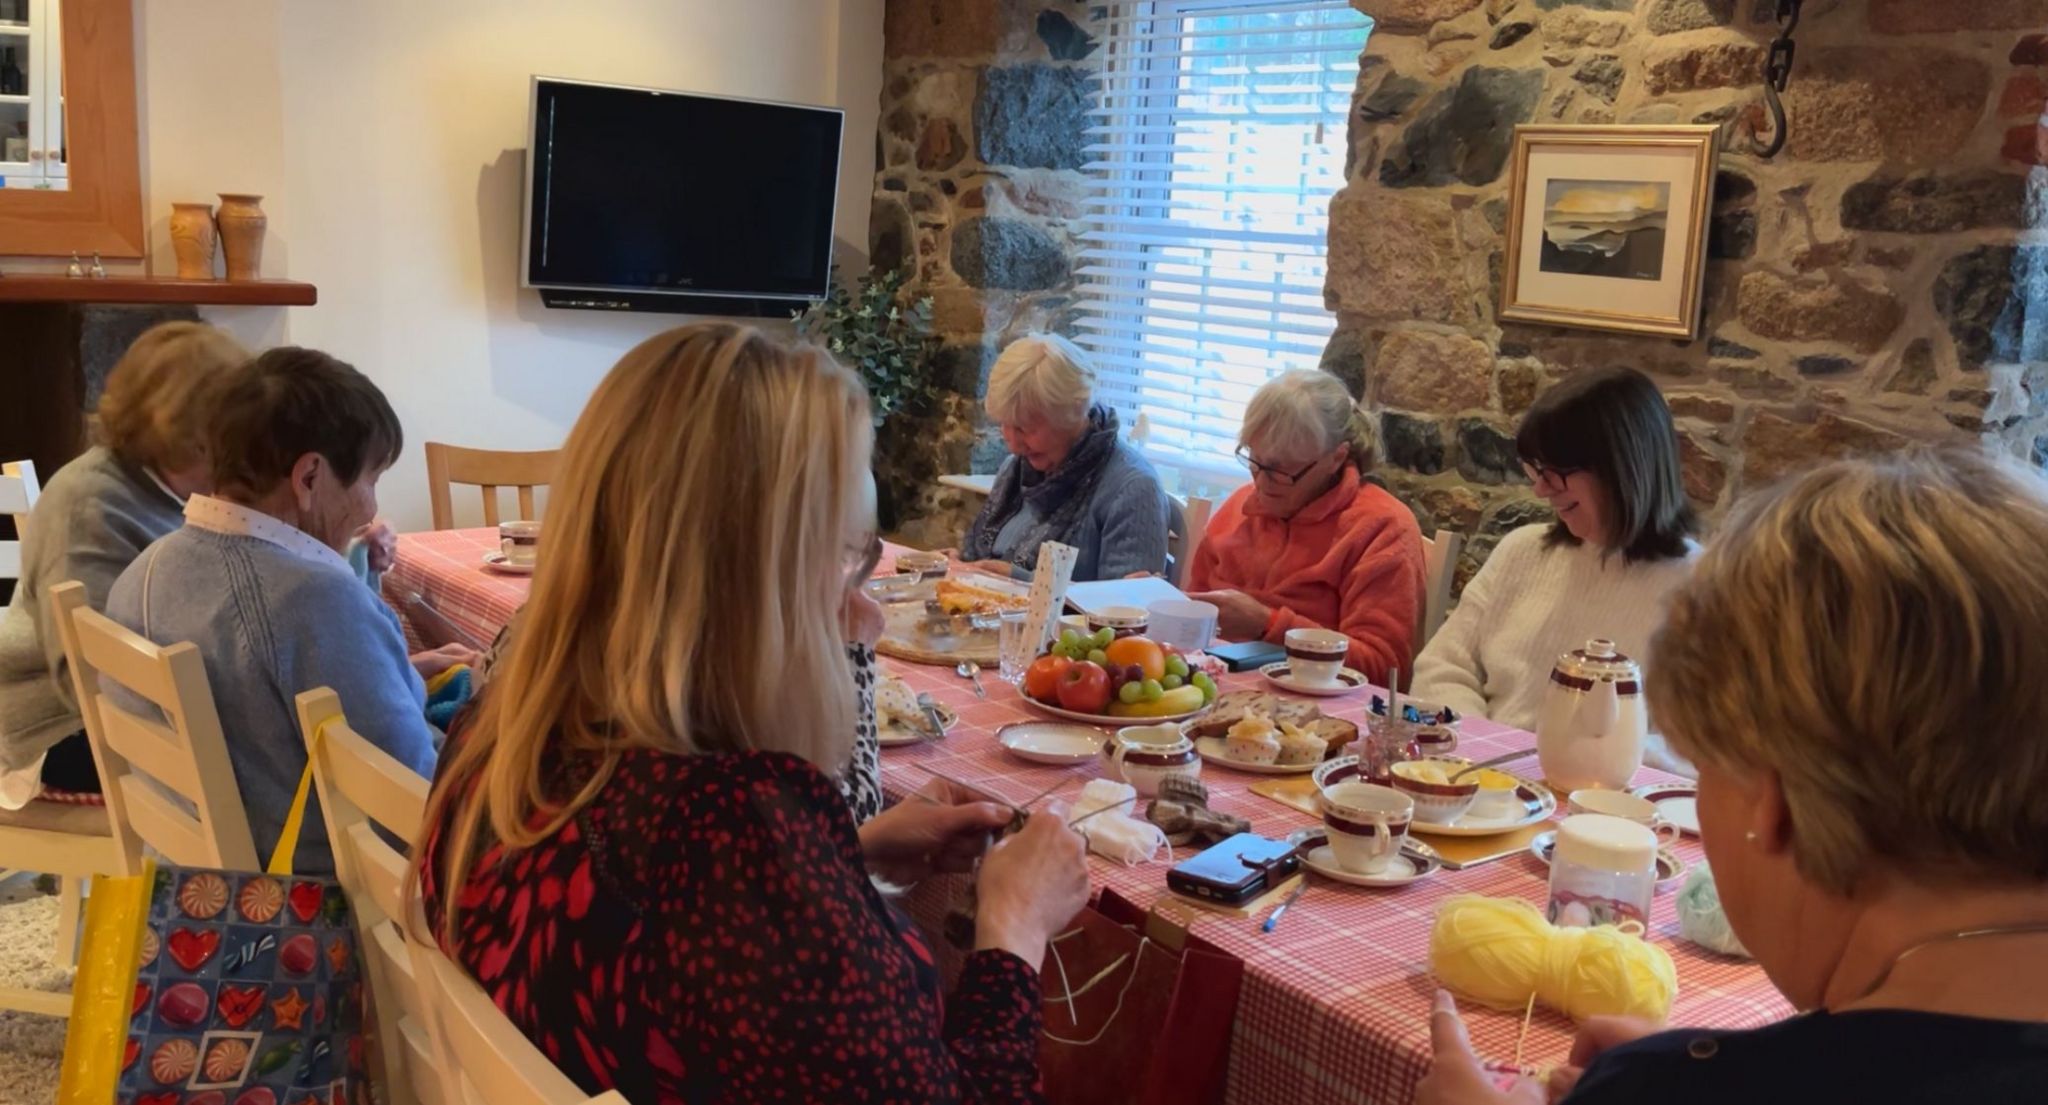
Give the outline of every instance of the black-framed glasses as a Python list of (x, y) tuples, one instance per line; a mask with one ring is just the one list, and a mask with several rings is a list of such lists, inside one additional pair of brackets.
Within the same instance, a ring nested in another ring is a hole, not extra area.
[(846, 571), (848, 585), (857, 585), (866, 581), (873, 575), (884, 552), (884, 545), (879, 533), (869, 532), (862, 541), (846, 545), (842, 552), (842, 563)]
[(1287, 471), (1264, 464), (1252, 458), (1248, 448), (1242, 445), (1237, 448), (1235, 455), (1247, 468), (1252, 476), (1256, 478), (1262, 475), (1278, 486), (1292, 486), (1317, 465), (1321, 461), (1312, 461), (1292, 472)]
[(1525, 473), (1533, 483), (1542, 483), (1547, 478), (1553, 478), (1561, 484), (1572, 475), (1585, 471), (1584, 466), (1574, 467), (1551, 465), (1539, 460), (1523, 457), (1521, 463)]

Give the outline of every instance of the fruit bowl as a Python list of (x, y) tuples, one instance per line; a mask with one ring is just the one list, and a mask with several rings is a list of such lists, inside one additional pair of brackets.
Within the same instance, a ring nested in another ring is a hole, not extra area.
[(1200, 714), (1215, 701), (1217, 690), (1212, 676), (1190, 665), (1184, 657), (1142, 636), (1115, 637), (1107, 626), (1090, 634), (1069, 627), (1026, 671), (1020, 689), (1032, 706), (1055, 716), (1108, 725), (1183, 720)]

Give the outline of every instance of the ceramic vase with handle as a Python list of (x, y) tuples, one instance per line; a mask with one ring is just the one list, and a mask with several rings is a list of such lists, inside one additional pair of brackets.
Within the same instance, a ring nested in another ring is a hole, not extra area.
[(177, 263), (177, 277), (182, 280), (209, 280), (214, 278), (213, 268), (216, 234), (212, 203), (174, 203), (169, 225), (170, 235)]
[(1537, 750), (1546, 782), (1560, 793), (1587, 788), (1624, 789), (1641, 766), (1648, 727), (1639, 664), (1617, 651), (1613, 641), (1596, 639), (1558, 658), (1545, 693), (1537, 727)]
[(217, 219), (220, 238), (226, 262), (227, 279), (234, 281), (251, 281), (259, 279), (267, 217), (261, 207), (262, 196), (247, 194), (219, 194), (221, 203)]

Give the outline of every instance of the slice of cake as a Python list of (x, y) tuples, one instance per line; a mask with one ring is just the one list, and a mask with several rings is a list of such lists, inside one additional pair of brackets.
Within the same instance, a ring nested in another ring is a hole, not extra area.
[(1224, 742), (1226, 756), (1243, 763), (1266, 765), (1276, 763), (1281, 749), (1277, 728), (1269, 718), (1254, 714), (1245, 716), (1230, 727)]
[(1278, 726), (1278, 756), (1276, 762), (1283, 765), (1298, 765), (1319, 763), (1323, 759), (1328, 743), (1314, 732), (1299, 727), (1289, 722), (1281, 722)]

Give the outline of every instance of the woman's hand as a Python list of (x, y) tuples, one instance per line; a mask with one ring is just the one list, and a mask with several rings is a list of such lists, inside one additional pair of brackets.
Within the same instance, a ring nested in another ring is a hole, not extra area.
[(387, 521), (379, 519), (358, 529), (353, 536), (355, 540), (363, 542), (367, 549), (369, 570), (373, 573), (380, 574), (387, 572), (394, 566), (397, 553), (397, 536)]
[(879, 640), (885, 629), (885, 615), (880, 605), (861, 587), (856, 586), (848, 590), (842, 609), (842, 628), (847, 643), (859, 643), (872, 648)]
[(1036, 969), (1042, 964), (1048, 942), (1086, 905), (1090, 890), (1086, 864), (1086, 840), (1067, 827), (1068, 808), (1055, 801), (1030, 815), (1023, 830), (999, 842), (983, 861), (977, 883), (978, 899), (975, 950), (998, 949), (1013, 953)]
[(1496, 1084), (1496, 1075), (1484, 1066), (1473, 1051), (1467, 1030), (1458, 1014), (1454, 1000), (1447, 992), (1438, 990), (1430, 1020), (1433, 1061), (1430, 1071), (1418, 1085), (1414, 1105), (1547, 1105), (1546, 1087), (1526, 1077), (1519, 1077), (1505, 1090)]
[(460, 665), (475, 666), (481, 655), (474, 649), (461, 643), (450, 643), (437, 648), (412, 654), (410, 658), (413, 667), (423, 680), (431, 680), (450, 668)]
[(1235, 641), (1247, 641), (1262, 639), (1272, 616), (1271, 609), (1243, 592), (1234, 589), (1190, 594), (1189, 598), (1214, 604), (1219, 610), (1217, 632), (1220, 637)]
[(1547, 1086), (1551, 1102), (1561, 1101), (1574, 1089), (1584, 1070), (1606, 1051), (1663, 1031), (1663, 1025), (1640, 1018), (1612, 1016), (1590, 1017), (1577, 1028), (1569, 1063), (1552, 1070)]
[(910, 886), (933, 873), (967, 872), (988, 848), (991, 833), (1010, 821), (1013, 811), (941, 780), (933, 780), (914, 795), (870, 819), (858, 832), (870, 872), (897, 886)]

